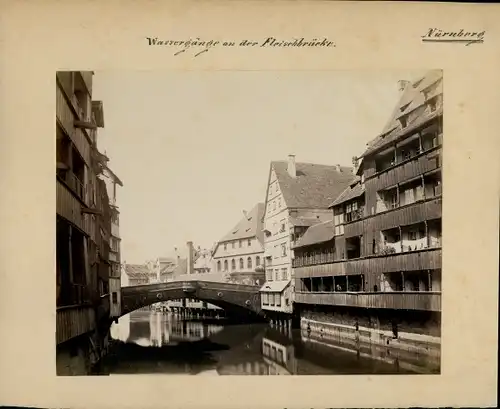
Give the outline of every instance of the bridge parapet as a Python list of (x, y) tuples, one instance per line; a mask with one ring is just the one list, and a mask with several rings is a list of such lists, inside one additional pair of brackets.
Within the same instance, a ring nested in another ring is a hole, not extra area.
[(205, 281), (190, 281), (178, 281), (145, 285), (141, 285), (122, 288), (122, 311), (123, 315), (128, 313), (134, 310), (160, 301), (165, 301), (186, 298), (195, 298), (201, 301), (206, 301), (212, 304), (225, 309), (230, 308), (236, 308), (243, 309), (261, 315), (261, 303), (260, 299), (259, 286)]

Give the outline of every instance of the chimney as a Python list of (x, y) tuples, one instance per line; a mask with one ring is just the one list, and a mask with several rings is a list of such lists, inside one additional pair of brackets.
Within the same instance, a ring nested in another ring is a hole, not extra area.
[(341, 168), (340, 164), (336, 164), (335, 167), (337, 172), (341, 172)]
[(287, 170), (291, 178), (296, 178), (296, 170), (295, 155), (290, 154), (289, 156), (288, 154), (288, 163)]
[(398, 83), (398, 89), (401, 94), (406, 88), (409, 83), (409, 81), (405, 80), (399, 80)]
[(187, 244), (187, 251), (188, 249), (187, 258), (187, 274), (193, 274), (194, 272), (194, 252), (193, 243), (192, 241), (188, 241)]

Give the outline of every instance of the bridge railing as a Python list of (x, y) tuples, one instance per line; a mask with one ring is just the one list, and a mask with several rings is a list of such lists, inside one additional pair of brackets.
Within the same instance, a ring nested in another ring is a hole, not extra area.
[(170, 289), (189, 288), (203, 288), (216, 290), (237, 291), (244, 291), (253, 292), (260, 286), (227, 283), (204, 281), (173, 281), (175, 282), (170, 282), (123, 287), (122, 290), (122, 294), (130, 294), (144, 292), (144, 290), (153, 291), (161, 291)]

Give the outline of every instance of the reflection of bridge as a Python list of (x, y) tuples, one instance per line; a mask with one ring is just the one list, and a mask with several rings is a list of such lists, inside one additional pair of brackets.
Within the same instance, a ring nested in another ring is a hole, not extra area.
[(259, 286), (246, 285), (227, 283), (203, 281), (176, 281), (164, 283), (123, 287), (121, 291), (122, 301), (121, 303), (122, 307), (121, 314), (125, 315), (135, 310), (158, 302), (188, 298), (207, 302), (224, 309), (228, 315), (249, 316), (262, 315), (261, 308), (261, 302), (259, 290)]

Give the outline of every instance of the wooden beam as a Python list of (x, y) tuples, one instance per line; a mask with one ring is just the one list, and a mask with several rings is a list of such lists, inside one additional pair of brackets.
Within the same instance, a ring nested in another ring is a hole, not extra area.
[(103, 213), (99, 210), (94, 208), (82, 207), (81, 211), (82, 213), (91, 214), (100, 215)]
[(77, 128), (90, 129), (95, 129), (98, 127), (94, 124), (89, 122), (83, 121), (75, 120), (73, 124), (75, 125), (73, 126)]

